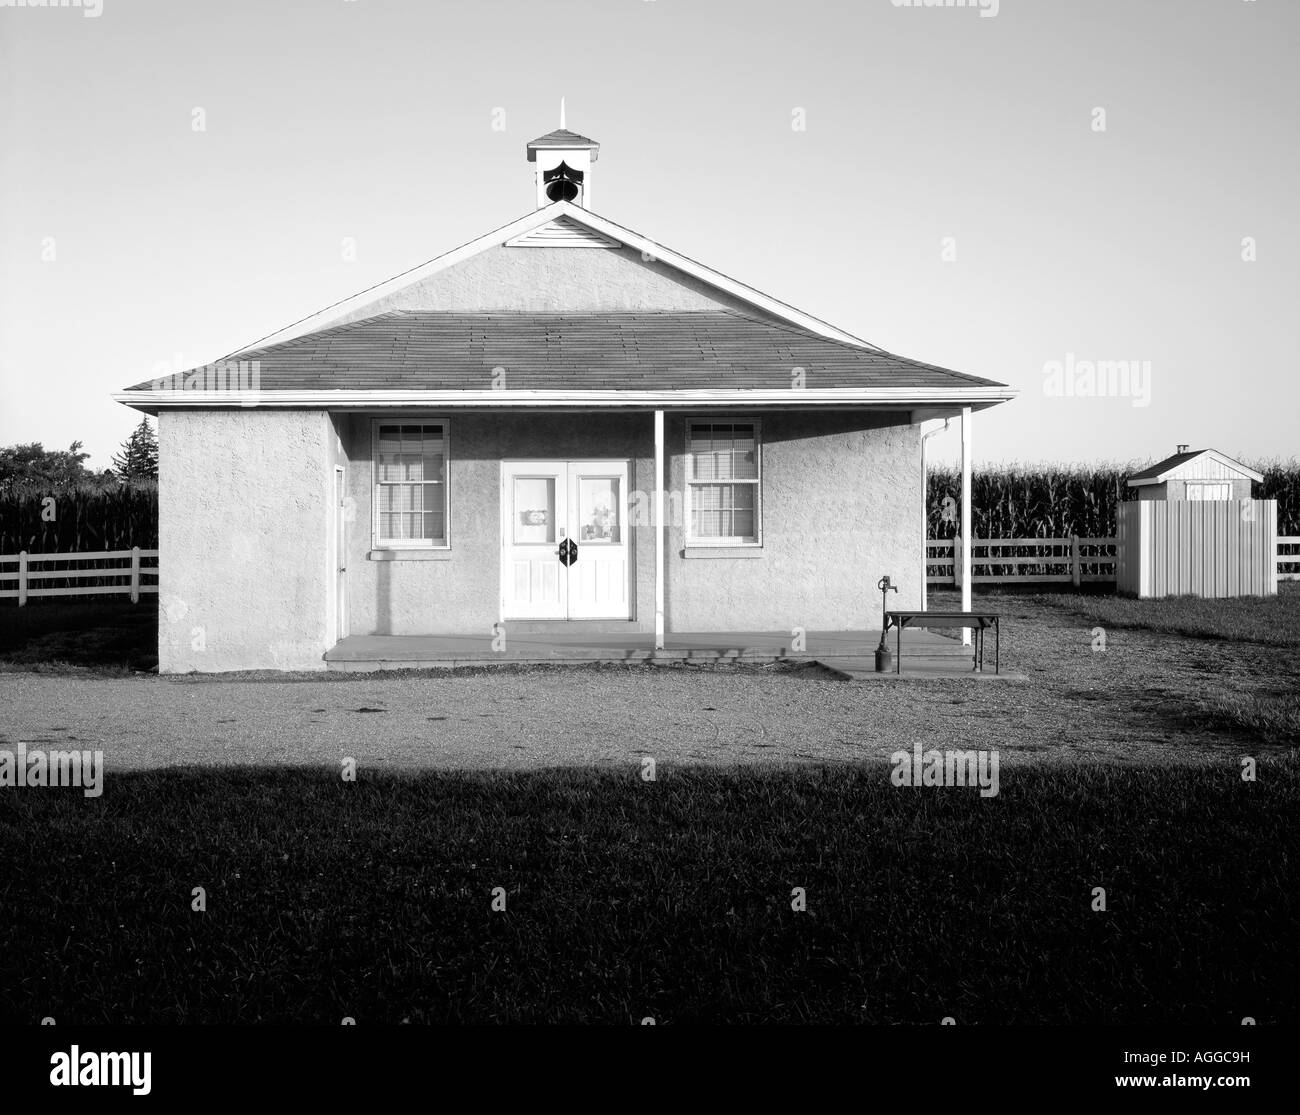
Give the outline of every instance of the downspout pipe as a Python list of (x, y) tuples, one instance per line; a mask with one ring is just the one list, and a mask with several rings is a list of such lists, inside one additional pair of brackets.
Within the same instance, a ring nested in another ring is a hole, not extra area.
[(921, 543), (920, 582), (920, 609), (924, 611), (928, 609), (927, 562), (928, 550), (926, 544), (928, 540), (928, 485), (927, 462), (927, 442), (930, 437), (949, 431), (950, 419), (944, 418), (942, 427), (922, 433), (920, 440), (920, 521)]

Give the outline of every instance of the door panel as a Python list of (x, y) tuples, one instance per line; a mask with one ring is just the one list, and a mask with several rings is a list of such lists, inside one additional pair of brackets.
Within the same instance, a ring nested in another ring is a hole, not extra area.
[[(597, 618), (629, 618), (629, 546), (626, 516), (628, 465), (618, 461), (532, 461), (502, 463), (503, 613), (506, 618), (578, 619)], [(568, 567), (561, 561), (560, 549), (567, 540), (577, 547)]]
[(569, 618), (628, 618), (628, 545), (625, 518), (628, 470), (625, 462), (599, 461), (575, 461), (568, 464), (570, 495), (570, 537), (578, 544), (578, 558), (569, 569)]
[(558, 542), (563, 539), (567, 512), (567, 486), (564, 462), (530, 462), (503, 465), (503, 530), (506, 591), (503, 610), (508, 618), (565, 618), (567, 606), (567, 582), (557, 555)]

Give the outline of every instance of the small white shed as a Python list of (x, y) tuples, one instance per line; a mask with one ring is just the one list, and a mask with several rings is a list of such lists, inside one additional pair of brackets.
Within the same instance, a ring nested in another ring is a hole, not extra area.
[(1127, 484), (1137, 490), (1138, 498), (1119, 507), (1117, 549), (1117, 590), (1122, 594), (1143, 597), (1182, 595), (1221, 597), (1277, 594), (1277, 558), (1276, 501), (1252, 499), (1252, 483), (1263, 480), (1260, 473), (1214, 449), (1190, 450), (1182, 444), (1172, 456), (1131, 476)]

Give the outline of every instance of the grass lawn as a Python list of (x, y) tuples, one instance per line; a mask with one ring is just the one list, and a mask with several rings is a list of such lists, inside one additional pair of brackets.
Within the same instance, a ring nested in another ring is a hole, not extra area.
[[(152, 642), (153, 606), (85, 605), (86, 638), (61, 610), (10, 610), (0, 651), (12, 664), (0, 677), (0, 745), (103, 747), (109, 768), (103, 796), (86, 800), (79, 791), (0, 788), (0, 1020), (78, 1022), (527, 1022), (662, 1022), (1075, 1023), (1296, 1022), (1300, 767), (1295, 709), (1300, 643), (1246, 637), (1266, 610), (1274, 633), (1290, 631), (1300, 596), (1291, 585), (1276, 602), (1133, 602), (1086, 596), (988, 594), (1004, 616), (1004, 666), (1028, 673), (1028, 683), (957, 681), (852, 684), (797, 670), (631, 668), (487, 670), (412, 676), (361, 675), (167, 679), (131, 672)], [(886, 755), (916, 740), (928, 747), (998, 748), (1003, 758), (1000, 793), (893, 787)], [(358, 756), (359, 782), (339, 780), (338, 756)], [(639, 778), (641, 754), (660, 757), (657, 782)], [(1258, 759), (1258, 781), (1241, 781), (1241, 756)], [(192, 888), (206, 888), (207, 912), (191, 911)], [(491, 911), (492, 888), (506, 888), (506, 912)], [(806, 888), (807, 911), (791, 910), (794, 887)], [(1106, 888), (1107, 911), (1093, 911), (1093, 887)]]
[(1277, 596), (1216, 599), (1186, 596), (1157, 599), (1139, 599), (1097, 594), (1043, 594), (1044, 600), (1059, 608), (1077, 610), (1104, 626), (1123, 628), (1142, 628), (1160, 632), (1224, 641), (1251, 642), (1280, 647), (1300, 648), (1300, 582), (1282, 582)]
[(109, 674), (149, 670), (157, 667), (158, 598), (150, 593), (133, 605), (128, 598), (102, 597), (39, 599), (19, 608), (13, 601), (0, 602), (0, 668), (27, 670), (81, 668)]
[[(8, 868), (0, 893), (0, 983), (5, 1021), (77, 1023), (360, 1022), (544, 1022), (925, 1023), (1210, 1023), (1236, 1027), (1247, 1014), (1262, 1024), (1296, 1020), (1300, 763), (1287, 758), (1261, 761), (1258, 782), (1242, 782), (1235, 762), (1167, 771), (1096, 766), (1004, 772), (1000, 794), (893, 787), (886, 764), (828, 768), (669, 771), (646, 783), (637, 770), (363, 776), (350, 785), (325, 772), (282, 770), (168, 771), (118, 777), (97, 800), (73, 791), (0, 791), (0, 854)], [(191, 911), (192, 887), (207, 889), (207, 912)], [(493, 887), (506, 888), (506, 912), (490, 911)], [(806, 888), (807, 911), (791, 910), (793, 887)], [(1093, 887), (1106, 888), (1107, 911), (1093, 912)]]
[[(1300, 740), (1300, 647), (1300, 582), (1283, 582), (1277, 596), (1212, 599), (1187, 596), (1153, 600), (1100, 595), (1045, 595), (1040, 598), (1044, 605), (1087, 618), (1103, 628), (1140, 629), (1226, 644), (1258, 644), (1273, 648), (1289, 678), (1272, 691), (1252, 692), (1231, 684), (1204, 693), (1196, 701), (1204, 717), (1228, 730), (1252, 733), (1265, 740), (1294, 744)], [(1207, 656), (1216, 656), (1215, 648), (1207, 648)]]

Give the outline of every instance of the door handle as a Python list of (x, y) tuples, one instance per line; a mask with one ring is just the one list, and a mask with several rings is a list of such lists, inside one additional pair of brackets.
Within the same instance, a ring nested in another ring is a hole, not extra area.
[(576, 562), (578, 554), (578, 548), (574, 542), (570, 539), (566, 539), (560, 543), (557, 553), (561, 563), (567, 567)]

